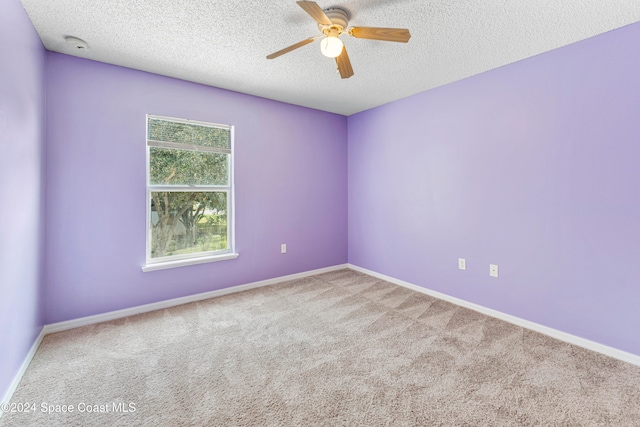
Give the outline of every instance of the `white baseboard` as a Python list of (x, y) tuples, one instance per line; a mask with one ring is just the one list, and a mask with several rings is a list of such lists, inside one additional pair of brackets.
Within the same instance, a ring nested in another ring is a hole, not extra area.
[[(5, 393), (3, 397), (0, 401), (0, 403), (9, 403), (11, 400), (22, 378), (33, 358), (36, 352), (46, 333), (45, 332), (44, 328), (43, 328), (32, 345), (19, 370), (16, 374), (8, 389)], [(4, 413), (4, 412), (0, 410), (0, 419)]]
[(45, 325), (44, 330), (46, 334), (63, 331), (79, 327), (108, 321), (134, 315), (167, 308), (229, 294), (287, 281), (303, 278), (309, 276), (333, 271), (348, 268), (348, 263), (279, 277), (250, 283), (183, 297), (148, 304), (81, 318)]
[[(560, 331), (479, 305), (435, 291), (431, 290), (382, 274), (350, 264), (343, 264), (334, 266), (231, 287), (184, 297), (139, 306), (52, 324), (45, 325), (36, 339), (19, 370), (0, 403), (10, 401), (32, 359), (45, 335), (84, 326), (180, 305), (287, 281), (347, 268), (411, 289), (508, 322), (599, 353), (636, 365), (640, 366), (640, 356), (629, 353)], [(4, 414), (0, 410), (0, 418)]]
[(640, 366), (640, 356), (620, 350), (579, 337), (511, 315), (435, 291), (357, 266), (348, 263), (348, 268), (404, 287), (431, 296), (447, 301), (452, 303), (481, 313), (549, 336), (565, 342), (579, 346), (635, 365)]

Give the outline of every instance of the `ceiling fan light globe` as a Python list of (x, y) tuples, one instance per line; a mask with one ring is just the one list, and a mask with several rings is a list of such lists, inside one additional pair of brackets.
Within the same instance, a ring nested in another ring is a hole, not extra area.
[(321, 40), (320, 46), (322, 54), (327, 57), (331, 58), (335, 58), (339, 56), (342, 52), (344, 45), (342, 41), (338, 37), (332, 36), (327, 36)]

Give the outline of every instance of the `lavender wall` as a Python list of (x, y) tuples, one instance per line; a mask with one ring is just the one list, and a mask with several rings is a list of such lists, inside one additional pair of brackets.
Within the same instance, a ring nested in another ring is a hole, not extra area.
[[(47, 267), (46, 322), (52, 323), (344, 263), (347, 259), (347, 121), (345, 117), (164, 77), (49, 52), (47, 66)], [(145, 113), (234, 125), (236, 157), (236, 244), (240, 257), (233, 260), (144, 273), (140, 270), (145, 260)], [(288, 254), (280, 254), (280, 243), (287, 243)]]
[[(640, 127), (640, 23), (368, 111), (349, 117), (349, 262), (353, 264), (629, 352), (640, 356), (640, 316), (637, 305), (640, 300)], [(500, 278), (488, 277), (489, 263), (499, 264)], [(467, 258), (467, 271), (457, 270), (457, 257)]]
[(41, 329), (44, 322), (43, 287), (43, 261), (44, 165), (44, 49), (27, 16), (18, 0), (0, 2), (0, 343), (0, 399), (4, 396)]

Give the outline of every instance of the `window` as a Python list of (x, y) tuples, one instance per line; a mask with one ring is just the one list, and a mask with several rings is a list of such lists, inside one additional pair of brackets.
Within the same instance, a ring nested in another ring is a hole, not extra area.
[(235, 258), (233, 232), (233, 128), (229, 126), (147, 115), (147, 253), (145, 271), (226, 259)]

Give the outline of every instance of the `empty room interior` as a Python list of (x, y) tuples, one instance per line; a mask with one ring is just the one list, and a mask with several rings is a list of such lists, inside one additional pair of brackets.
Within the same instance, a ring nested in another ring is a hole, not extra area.
[(637, 425), (640, 414), (640, 5), (636, 0), (589, 1), (417, 1), (354, 0), (347, 2), (144, 0), (137, 1), (3, 0), (0, 8), (0, 426), (43, 425)]

